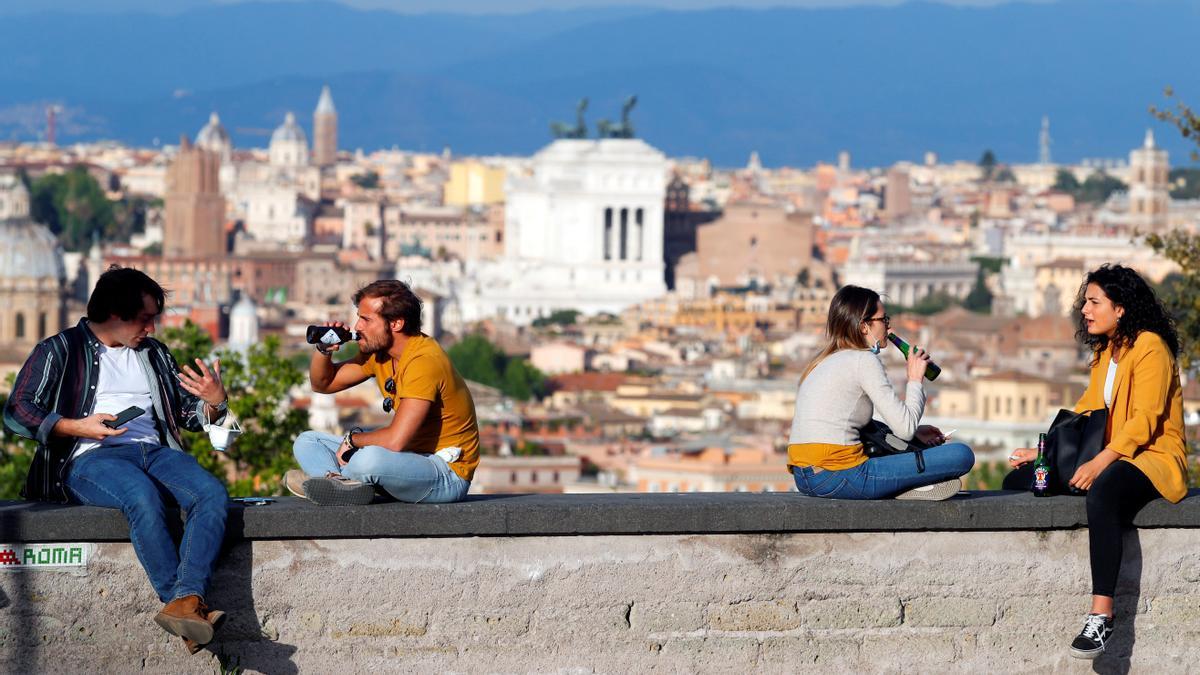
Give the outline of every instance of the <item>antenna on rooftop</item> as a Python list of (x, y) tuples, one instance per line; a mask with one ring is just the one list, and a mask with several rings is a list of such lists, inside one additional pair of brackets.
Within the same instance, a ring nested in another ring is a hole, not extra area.
[(1042, 121), (1041, 130), (1039, 134), (1039, 162), (1042, 166), (1051, 164), (1051, 153), (1050, 149), (1051, 141), (1048, 116), (1043, 116)]

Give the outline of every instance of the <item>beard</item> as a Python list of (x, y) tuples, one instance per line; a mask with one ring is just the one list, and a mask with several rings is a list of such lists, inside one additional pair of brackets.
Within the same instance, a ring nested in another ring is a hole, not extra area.
[(377, 339), (370, 336), (361, 336), (360, 345), (360, 352), (366, 355), (370, 355), (389, 350), (393, 343), (393, 338), (390, 333), (386, 333), (382, 337)]

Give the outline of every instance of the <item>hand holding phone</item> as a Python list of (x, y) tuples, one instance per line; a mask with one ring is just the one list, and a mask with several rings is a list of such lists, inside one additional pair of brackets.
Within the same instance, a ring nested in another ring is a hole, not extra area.
[(111, 429), (116, 429), (124, 425), (145, 413), (145, 410), (136, 406), (131, 406), (117, 414), (116, 419), (103, 421), (103, 424)]

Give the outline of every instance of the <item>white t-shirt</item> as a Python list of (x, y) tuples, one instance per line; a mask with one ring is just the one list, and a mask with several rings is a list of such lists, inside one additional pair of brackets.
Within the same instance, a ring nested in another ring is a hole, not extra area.
[(153, 415), (153, 402), (146, 373), (135, 350), (125, 347), (110, 347), (100, 344), (98, 348), (99, 374), (94, 404), (91, 414), (104, 413), (116, 415), (130, 406), (137, 406), (146, 412), (125, 424), (125, 434), (108, 437), (102, 442), (91, 439), (80, 439), (76, 445), (72, 458), (101, 445), (115, 445), (138, 442), (161, 443)]

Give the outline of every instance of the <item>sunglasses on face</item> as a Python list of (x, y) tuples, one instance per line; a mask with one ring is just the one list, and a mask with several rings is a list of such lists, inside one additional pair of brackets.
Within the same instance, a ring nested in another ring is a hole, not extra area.
[[(396, 387), (394, 378), (390, 377), (385, 381), (384, 388), (385, 392), (390, 395), (394, 395), (396, 392)], [(385, 413), (390, 413), (394, 408), (395, 404), (393, 399), (389, 397), (384, 399), (382, 403), (382, 408)]]
[(865, 319), (864, 320), (865, 323), (872, 323), (878, 321), (882, 321), (886, 327), (890, 327), (890, 316), (886, 315), (880, 317), (876, 317)]

